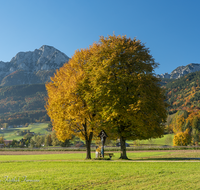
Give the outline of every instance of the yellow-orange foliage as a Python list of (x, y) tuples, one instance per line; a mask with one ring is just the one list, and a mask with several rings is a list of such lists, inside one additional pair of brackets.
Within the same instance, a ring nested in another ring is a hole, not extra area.
[(91, 53), (88, 49), (83, 49), (76, 52), (72, 59), (57, 71), (55, 75), (51, 78), (51, 82), (47, 83), (46, 86), (48, 97), (47, 101), (46, 108), (48, 114), (51, 119), (53, 127), (56, 132), (58, 139), (62, 141), (70, 139), (72, 135), (78, 136), (81, 138), (85, 139), (86, 144), (87, 148), (87, 158), (91, 158), (90, 151), (90, 145), (96, 125), (95, 124), (95, 115), (93, 111), (89, 110), (87, 104), (84, 100), (84, 90), (82, 90), (80, 85), (80, 81), (84, 80), (87, 76), (83, 69), (85, 63), (89, 57)]
[(170, 125), (171, 128), (173, 128), (173, 132), (176, 134), (181, 132), (184, 130), (182, 128), (184, 123), (185, 123), (184, 113), (183, 113), (179, 115), (180, 111), (178, 111), (173, 119), (172, 123)]
[(0, 137), (0, 144), (4, 144), (4, 138), (2, 137)]
[(189, 133), (189, 129), (185, 129), (187, 130), (184, 132), (180, 132), (175, 135), (173, 141), (173, 145), (176, 146), (188, 146), (186, 145), (190, 144), (191, 141)]

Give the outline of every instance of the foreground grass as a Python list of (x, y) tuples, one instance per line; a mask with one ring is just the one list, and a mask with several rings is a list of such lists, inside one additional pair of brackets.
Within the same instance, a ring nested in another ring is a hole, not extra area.
[[(0, 176), (0, 189), (47, 189), (125, 189), (123, 190), (132, 189), (199, 189), (200, 185), (199, 177), (200, 179), (200, 162), (138, 162), (138, 160), (154, 160), (152, 159), (166, 160), (176, 158), (180, 159), (185, 157), (189, 158), (200, 157), (200, 152), (189, 152), (181, 151), (179, 152), (145, 152), (127, 153), (130, 160), (126, 161), (118, 160), (119, 153), (115, 153), (115, 157), (108, 161), (91, 160), (89, 161), (84, 160), (85, 156), (85, 153), (68, 154), (32, 155), (0, 155), (0, 165), (1, 169)], [(94, 152), (92, 155), (94, 159)]]
[(47, 161), (45, 162), (16, 162), (3, 164), (1, 167), (0, 184), (1, 189), (67, 189), (125, 189), (123, 190), (132, 189), (198, 189), (200, 186), (200, 173), (198, 169), (200, 167), (200, 163), (158, 163), (114, 162), (69, 162)]

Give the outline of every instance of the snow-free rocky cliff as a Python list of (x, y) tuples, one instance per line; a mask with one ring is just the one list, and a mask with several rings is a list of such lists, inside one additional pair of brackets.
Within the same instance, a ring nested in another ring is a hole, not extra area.
[(191, 63), (185, 66), (180, 66), (176, 68), (176, 69), (171, 72), (171, 74), (166, 73), (159, 75), (156, 76), (160, 78), (165, 78), (176, 79), (193, 72), (200, 71), (200, 64), (196, 63)]
[(40, 48), (33, 51), (25, 52), (19, 52), (16, 56), (12, 58), (10, 62), (4, 62), (0, 61), (0, 86), (9, 86), (14, 85), (29, 84), (44, 83), (50, 80), (50, 77), (55, 73), (56, 69), (58, 69), (63, 66), (64, 63), (68, 62), (69, 58), (68, 56), (51, 46), (50, 46), (45, 45)]

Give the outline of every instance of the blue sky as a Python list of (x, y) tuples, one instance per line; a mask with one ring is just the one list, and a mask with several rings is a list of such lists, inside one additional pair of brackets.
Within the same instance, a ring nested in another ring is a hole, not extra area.
[(51, 45), (63, 52), (70, 57), (74, 54), (75, 50), (88, 47), (94, 42), (99, 40), (99, 36), (106, 36), (114, 34), (116, 35), (125, 35), (132, 38), (136, 37), (148, 47), (156, 62), (160, 64), (158, 69), (155, 70), (156, 74), (169, 73), (177, 67), (191, 63), (200, 63), (200, 0), (112, 0), (5, 0), (0, 0), (0, 61), (10, 61), (19, 51), (33, 51), (39, 48), (43, 45)]

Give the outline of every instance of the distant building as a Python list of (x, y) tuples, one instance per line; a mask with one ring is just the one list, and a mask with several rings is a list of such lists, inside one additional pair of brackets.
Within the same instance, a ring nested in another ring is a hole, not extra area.
[(12, 142), (12, 140), (4, 140), (5, 145), (7, 146), (11, 144)]

